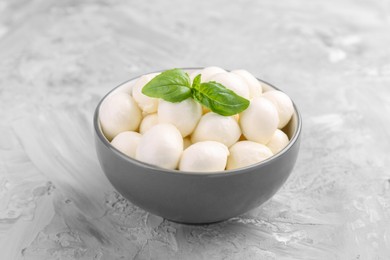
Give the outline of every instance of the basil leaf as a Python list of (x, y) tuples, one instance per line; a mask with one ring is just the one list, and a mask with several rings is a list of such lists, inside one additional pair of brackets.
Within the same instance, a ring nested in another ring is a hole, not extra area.
[(229, 116), (234, 115), (243, 111), (249, 106), (250, 102), (246, 99), (238, 95), (234, 92), (232, 90), (228, 89), (221, 84), (213, 81), (214, 82), (207, 82), (196, 85), (193, 85), (192, 92), (194, 99), (214, 112), (224, 116)]
[(154, 78), (142, 88), (142, 93), (150, 97), (161, 98), (167, 101), (172, 102), (179, 102), (191, 97), (191, 82), (190, 78), (188, 74), (182, 70), (178, 69), (173, 69), (162, 72)]
[(196, 88), (198, 89), (201, 82), (201, 74), (199, 74), (193, 79), (192, 88)]

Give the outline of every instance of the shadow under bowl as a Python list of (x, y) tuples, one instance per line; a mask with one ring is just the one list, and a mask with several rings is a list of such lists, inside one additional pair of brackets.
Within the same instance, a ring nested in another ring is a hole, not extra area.
[[(108, 96), (121, 91), (129, 92), (137, 77), (115, 88), (102, 98), (95, 111), (94, 119), (95, 146), (100, 164), (107, 177), (117, 191), (128, 200), (147, 211), (175, 222), (197, 224), (218, 222), (235, 217), (259, 206), (268, 200), (278, 191), (288, 178), (295, 164), (298, 155), (302, 122), (298, 109), (294, 103), (294, 114), (289, 123), (283, 130), (289, 136), (290, 142), (283, 150), (268, 159), (261, 162), (244, 168), (214, 173), (184, 173), (177, 170), (169, 170), (156, 167), (128, 157), (112, 146), (103, 134), (99, 121), (99, 110), (103, 100)], [(270, 84), (260, 80), (266, 89), (277, 89)], [(185, 70), (190, 72), (200, 69), (195, 68)]]

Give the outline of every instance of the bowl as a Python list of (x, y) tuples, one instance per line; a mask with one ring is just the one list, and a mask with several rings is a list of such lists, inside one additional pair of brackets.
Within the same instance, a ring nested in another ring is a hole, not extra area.
[[(295, 164), (298, 155), (302, 122), (300, 114), (295, 104), (293, 117), (284, 129), (290, 140), (289, 144), (277, 154), (259, 163), (243, 168), (206, 174), (190, 173), (184, 173), (177, 170), (169, 170), (156, 167), (128, 157), (112, 146), (103, 134), (99, 121), (99, 110), (103, 100), (108, 96), (119, 91), (129, 91), (137, 77), (122, 84), (110, 91), (98, 104), (94, 114), (94, 129), (96, 150), (100, 164), (106, 176), (116, 190), (124, 197), (137, 206), (151, 213), (175, 222), (192, 224), (211, 223), (226, 220), (244, 213), (259, 206), (268, 200), (278, 191), (288, 178)], [(265, 85), (265, 89), (278, 89), (265, 81), (259, 80)], [(202, 68), (184, 68), (188, 73)]]

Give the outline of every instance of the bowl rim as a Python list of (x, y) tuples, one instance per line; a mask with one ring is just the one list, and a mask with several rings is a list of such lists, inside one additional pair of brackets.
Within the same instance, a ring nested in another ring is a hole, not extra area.
[[(294, 101), (290, 98), (292, 102), (297, 119), (297, 126), (287, 146), (277, 153), (263, 161), (244, 167), (231, 170), (218, 171), (206, 173), (202, 172), (194, 172), (166, 169), (137, 160), (126, 155), (111, 145), (109, 141), (106, 138), (101, 130), (99, 119), (99, 113), (102, 102), (113, 92), (125, 84), (142, 76), (141, 74), (137, 76), (125, 81), (113, 88), (102, 97), (96, 107), (93, 118), (93, 124), (95, 133), (100, 140), (105, 146), (107, 148), (116, 155), (127, 161), (140, 167), (158, 171), (164, 174), (169, 174), (200, 178), (198, 177), (207, 178), (224, 177), (247, 173), (259, 167), (267, 165), (276, 159), (282, 156), (289, 151), (296, 142), (301, 134), (302, 124), (302, 117)], [(271, 84), (263, 80), (256, 77), (256, 79), (263, 83), (268, 85), (274, 89), (283, 92), (283, 91)], [(200, 70), (206, 67), (182, 67), (181, 70)], [(147, 73), (147, 74), (163, 72), (165, 69)], [(230, 69), (225, 71), (231, 71)]]

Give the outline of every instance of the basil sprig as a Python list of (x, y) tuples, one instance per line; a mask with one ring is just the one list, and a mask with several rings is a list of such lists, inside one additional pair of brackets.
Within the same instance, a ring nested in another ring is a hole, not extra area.
[(250, 101), (238, 95), (234, 92), (221, 84), (214, 81), (201, 83), (201, 76), (200, 74), (195, 77), (191, 86), (191, 81), (189, 75), (181, 69), (172, 69), (163, 72), (155, 77), (142, 88), (142, 93), (148, 96), (156, 98), (160, 98), (173, 103), (182, 101), (190, 97), (214, 112), (224, 116), (229, 116), (237, 114), (245, 110), (249, 106)]
[(187, 73), (179, 69), (172, 69), (161, 73), (155, 77), (142, 88), (142, 93), (150, 97), (161, 98), (167, 101), (172, 102), (180, 102), (190, 97), (191, 97), (191, 81)]

